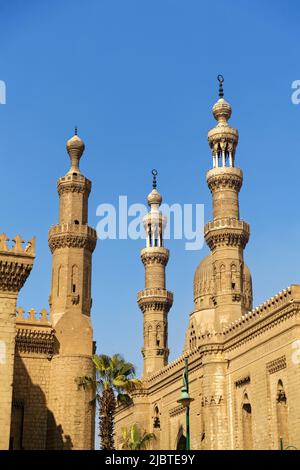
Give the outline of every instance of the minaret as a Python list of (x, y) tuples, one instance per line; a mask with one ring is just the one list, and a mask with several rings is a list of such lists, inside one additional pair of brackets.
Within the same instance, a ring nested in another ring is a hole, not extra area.
[(242, 170), (236, 167), (236, 149), (238, 142), (238, 131), (227, 124), (232, 112), (230, 104), (224, 99), (223, 86), (223, 77), (219, 75), (219, 99), (213, 107), (213, 114), (218, 124), (208, 132), (208, 139), (212, 154), (213, 168), (206, 173), (207, 182), (213, 198), (213, 221), (208, 223), (205, 227), (205, 239), (212, 253), (212, 257), (214, 284), (213, 304), (216, 312), (216, 326), (219, 327), (240, 317), (251, 308), (252, 297), (244, 294), (245, 290), (243, 284), (245, 278), (244, 273), (245, 268), (243, 256), (243, 252), (249, 238), (249, 225), (239, 218), (239, 201), (238, 197), (243, 181), (243, 175)]
[(144, 316), (144, 345), (142, 351), (144, 359), (144, 377), (160, 369), (167, 364), (169, 352), (168, 347), (168, 323), (167, 316), (173, 302), (173, 294), (166, 289), (165, 271), (169, 256), (169, 250), (163, 246), (163, 232), (166, 221), (165, 217), (160, 212), (159, 208), (162, 202), (162, 197), (156, 189), (156, 179), (157, 171), (153, 169), (153, 187), (152, 191), (148, 196), (148, 204), (150, 207), (150, 212), (143, 218), (146, 234), (146, 248), (141, 250), (141, 259), (145, 268), (145, 289), (138, 293), (138, 304)]
[(49, 299), (50, 307), (50, 319), (55, 330), (56, 340), (56, 348), (51, 367), (50, 408), (51, 414), (48, 442), (48, 448), (92, 449), (94, 444), (94, 411), (90, 404), (91, 392), (78, 387), (77, 382), (78, 378), (84, 376), (93, 376), (94, 372), (92, 360), (93, 350), (93, 334), (90, 316), (91, 302), (91, 279), (92, 253), (96, 244), (96, 233), (94, 229), (88, 226), (88, 199), (91, 189), (91, 181), (81, 174), (79, 168), (79, 162), (85, 148), (84, 143), (78, 136), (75, 128), (75, 134), (67, 143), (67, 149), (71, 162), (71, 166), (67, 174), (59, 179), (57, 186), (59, 197), (59, 224), (52, 227), (49, 231), (49, 245), (52, 255), (52, 281), (51, 294)]

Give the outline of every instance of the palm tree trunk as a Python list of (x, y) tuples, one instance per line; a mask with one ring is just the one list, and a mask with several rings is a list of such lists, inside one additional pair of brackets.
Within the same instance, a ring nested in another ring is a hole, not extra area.
[(116, 406), (116, 402), (113, 390), (109, 388), (104, 390), (100, 399), (100, 423), (99, 430), (100, 428), (101, 449), (104, 450), (114, 450), (114, 422)]

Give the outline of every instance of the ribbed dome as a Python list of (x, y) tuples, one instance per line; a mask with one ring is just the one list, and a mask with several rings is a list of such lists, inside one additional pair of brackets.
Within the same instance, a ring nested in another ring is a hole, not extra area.
[(195, 272), (194, 279), (194, 298), (195, 306), (202, 308), (209, 308), (209, 301), (214, 292), (213, 268), (212, 265), (212, 258), (211, 254), (203, 259), (197, 268)]
[[(203, 259), (197, 268), (194, 275), (194, 298), (195, 308), (199, 310), (211, 308), (211, 298), (214, 294), (214, 282), (212, 260), (212, 255), (210, 254)], [(250, 310), (252, 307), (252, 279), (250, 271), (247, 265), (244, 262), (243, 273), (243, 288), (244, 302), (246, 307)]]

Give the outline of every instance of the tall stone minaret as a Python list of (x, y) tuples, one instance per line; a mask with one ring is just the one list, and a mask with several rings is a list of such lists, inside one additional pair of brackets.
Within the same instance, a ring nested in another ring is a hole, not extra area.
[(212, 154), (213, 168), (206, 173), (207, 182), (213, 198), (213, 221), (208, 223), (205, 227), (205, 239), (212, 253), (212, 258), (214, 282), (214, 291), (213, 302), (216, 314), (216, 328), (220, 327), (240, 317), (252, 307), (249, 303), (250, 296), (245, 295), (245, 290), (243, 285), (244, 277), (244, 265), (243, 252), (249, 238), (249, 225), (239, 218), (239, 202), (238, 197), (243, 181), (243, 171), (235, 166), (236, 158), (236, 149), (238, 141), (238, 131), (230, 126), (228, 122), (232, 112), (230, 104), (223, 97), (223, 77), (218, 75), (219, 83), (219, 99), (213, 107), (213, 114), (218, 124), (208, 132), (208, 139)]
[(67, 149), (71, 162), (71, 166), (67, 174), (59, 179), (57, 187), (59, 196), (59, 224), (52, 227), (49, 231), (49, 246), (52, 253), (52, 279), (51, 294), (49, 300), (51, 321), (55, 330), (56, 340), (55, 354), (51, 362), (48, 427), (47, 448), (82, 449), (92, 449), (94, 444), (94, 411), (90, 403), (92, 391), (78, 387), (78, 378), (84, 376), (93, 376), (94, 370), (92, 361), (93, 349), (93, 331), (90, 317), (91, 301), (91, 279), (92, 253), (96, 244), (96, 231), (88, 225), (88, 199), (91, 188), (91, 181), (81, 174), (79, 168), (79, 162), (85, 147), (83, 141), (79, 138), (75, 128), (75, 134), (67, 143)]
[(167, 364), (169, 352), (168, 345), (168, 321), (167, 316), (173, 302), (173, 294), (166, 289), (165, 269), (169, 258), (169, 250), (163, 246), (163, 232), (166, 221), (159, 210), (162, 200), (161, 196), (156, 189), (156, 179), (157, 171), (153, 169), (153, 190), (148, 196), (148, 204), (150, 207), (150, 211), (144, 218), (144, 223), (146, 234), (146, 248), (141, 250), (141, 258), (145, 268), (145, 289), (138, 293), (138, 303), (144, 317), (144, 345), (142, 351), (144, 362), (144, 370), (143, 375), (146, 376), (160, 369)]

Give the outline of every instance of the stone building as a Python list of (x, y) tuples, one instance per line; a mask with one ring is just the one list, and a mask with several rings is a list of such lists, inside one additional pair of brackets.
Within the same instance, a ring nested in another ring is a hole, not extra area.
[(173, 301), (172, 293), (166, 290), (165, 270), (170, 252), (164, 247), (163, 238), (164, 219), (159, 210), (162, 198), (156, 189), (156, 181), (147, 201), (151, 209), (145, 220), (147, 243), (140, 255), (145, 268), (145, 289), (137, 294), (138, 303), (144, 318), (143, 347), (144, 369), (141, 388), (133, 394), (131, 405), (118, 408), (116, 427), (116, 442), (121, 446), (121, 428), (137, 423), (143, 429), (156, 435), (152, 448), (165, 450), (184, 449), (186, 445), (186, 410), (179, 401), (185, 362), (188, 358), (189, 394), (193, 400), (190, 405), (190, 427), (191, 449), (279, 449), (280, 445), (300, 447), (300, 285), (292, 285), (253, 309), (251, 273), (244, 261), (244, 250), (250, 235), (249, 225), (239, 217), (239, 193), (243, 180), (242, 170), (236, 166), (237, 158), (238, 131), (230, 126), (231, 106), (223, 97), (222, 77), (220, 77), (219, 98), (212, 110), (218, 124), (208, 132), (208, 140), (212, 155), (212, 168), (207, 172), (206, 179), (212, 195), (213, 219), (205, 225), (204, 234), (211, 253), (201, 261), (194, 274), (194, 309), (190, 315), (182, 356), (168, 365), (168, 313)]
[[(194, 277), (194, 309), (189, 318), (182, 356), (168, 364), (168, 314), (173, 302), (173, 295), (166, 287), (166, 267), (170, 253), (164, 246), (163, 234), (166, 221), (160, 210), (162, 198), (156, 188), (156, 176), (154, 172), (153, 190), (148, 197), (150, 212), (145, 216), (146, 246), (140, 253), (145, 270), (145, 287), (138, 295), (138, 303), (144, 318), (142, 352), (144, 360), (142, 387), (134, 393), (130, 405), (118, 408), (116, 420), (116, 443), (121, 446), (121, 427), (137, 423), (148, 432), (154, 432), (157, 438), (151, 445), (157, 449), (184, 449), (186, 440), (186, 411), (179, 402), (184, 364), (188, 360), (190, 408), (191, 449), (278, 449), (280, 444), (300, 447), (300, 286), (292, 285), (253, 310), (252, 303), (252, 288), (251, 273), (244, 261), (244, 249), (249, 239), (249, 225), (239, 217), (239, 193), (243, 180), (243, 173), (237, 166), (236, 150), (238, 142), (238, 131), (230, 126), (231, 108), (223, 96), (222, 80), (220, 82), (219, 99), (212, 109), (217, 125), (207, 134), (212, 156), (212, 167), (206, 175), (213, 202), (213, 220), (205, 225), (205, 238), (211, 253), (200, 262)], [(49, 245), (52, 255), (52, 279), (49, 300), (50, 312), (31, 309), (26, 313), (16, 306), (18, 295), (32, 269), (35, 256), (35, 239), (30, 240), (25, 248), (20, 235), (10, 241), (4, 233), (0, 236), (0, 449), (94, 449), (95, 411), (91, 404), (92, 391), (79, 386), (79, 376), (94, 374), (92, 359), (94, 348), (92, 325), (90, 320), (92, 254), (96, 244), (96, 231), (88, 225), (88, 200), (92, 183), (79, 171), (79, 162), (84, 150), (84, 143), (76, 134), (66, 143), (71, 162), (70, 170), (58, 180), (59, 220), (49, 231)]]
[(92, 182), (80, 173), (79, 162), (84, 150), (84, 143), (76, 134), (66, 143), (71, 162), (70, 170), (58, 180), (57, 188), (59, 196), (59, 222), (49, 229), (49, 245), (52, 255), (52, 280), (49, 300), (50, 314), (45, 310), (39, 313), (31, 308), (27, 315), (21, 307), (16, 310), (17, 297), (32, 268), (35, 254), (34, 238), (23, 248), (21, 236), (15, 237), (12, 247), (4, 233), (0, 237), (0, 430), (0, 449), (94, 449), (95, 412), (91, 403), (92, 391), (83, 389), (78, 383), (78, 377), (85, 375), (92, 376), (94, 372), (92, 357), (94, 352), (93, 333), (90, 316), (91, 302), (91, 276), (92, 254), (96, 244), (96, 231), (88, 225), (88, 200)]

